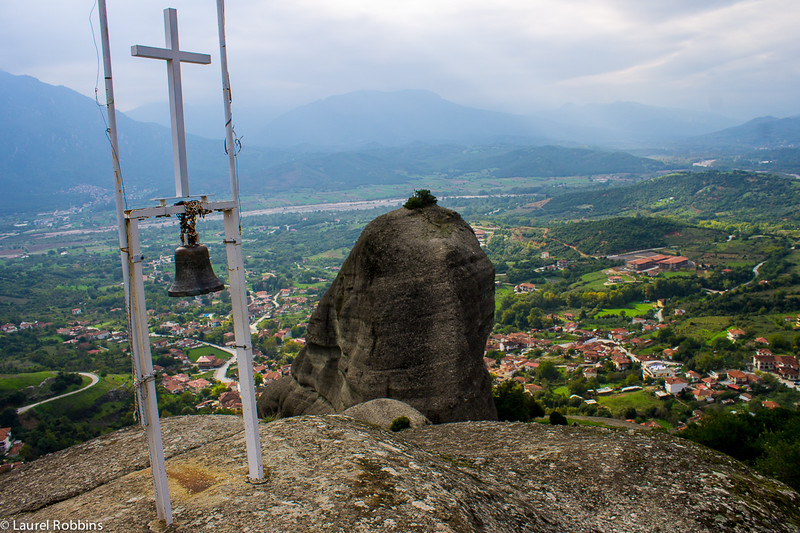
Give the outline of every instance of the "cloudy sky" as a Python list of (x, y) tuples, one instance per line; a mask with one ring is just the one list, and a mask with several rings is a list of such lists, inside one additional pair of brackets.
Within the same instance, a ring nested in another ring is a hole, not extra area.
[[(624, 101), (715, 112), (742, 120), (768, 114), (781, 117), (800, 114), (800, 39), (796, 36), (800, 15), (799, 0), (442, 0), (228, 0), (227, 7), (228, 48), (235, 113), (264, 112), (275, 113), (328, 96), (356, 90), (428, 89), (462, 105), (523, 114), (571, 103), (584, 104)], [(107, 0), (117, 105), (122, 111), (166, 100), (166, 73), (159, 61), (130, 57), (131, 44), (164, 46), (163, 8), (177, 8), (182, 50), (212, 54), (212, 66), (183, 65), (186, 104), (221, 101), (215, 0)], [(99, 49), (99, 23), (94, 0), (38, 0), (34, 2), (0, 0), (0, 70), (27, 75), (92, 96), (97, 84), (104, 99), (101, 67), (93, 40), (91, 22)]]

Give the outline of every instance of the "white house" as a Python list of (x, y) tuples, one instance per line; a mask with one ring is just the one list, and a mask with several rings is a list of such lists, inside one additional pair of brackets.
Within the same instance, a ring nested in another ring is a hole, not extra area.
[(684, 378), (678, 377), (666, 377), (664, 385), (666, 392), (672, 394), (677, 394), (686, 387), (688, 386), (688, 382)]

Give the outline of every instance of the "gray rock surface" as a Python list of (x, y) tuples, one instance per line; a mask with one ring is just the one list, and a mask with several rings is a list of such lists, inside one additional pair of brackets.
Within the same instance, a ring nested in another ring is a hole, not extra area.
[(484, 421), (434, 425), (392, 433), (341, 415), (290, 417), (259, 425), (267, 483), (257, 485), (246, 483), (247, 466), (241, 418), (233, 416), (172, 417), (162, 420), (174, 524), (169, 528), (157, 522), (144, 434), (140, 428), (128, 428), (50, 455), (1, 476), (0, 519), (29, 524), (46, 520), (77, 520), (100, 523), (107, 532), (169, 531), (174, 532), (457, 532), (506, 533), (547, 531), (570, 532), (791, 532), (800, 530), (800, 495), (783, 484), (762, 476), (734, 460), (680, 438), (651, 432)]
[(489, 377), (482, 360), (485, 344), (493, 323), (494, 305), (494, 268), (482, 250), (471, 228), (457, 213), (434, 205), (414, 210), (402, 208), (383, 215), (368, 224), (312, 316), (306, 332), (306, 345), (293, 363), (291, 375), (268, 386), (258, 401), (261, 416), (339, 413), (352, 406), (376, 398), (392, 398), (408, 403), (435, 423), (496, 418)]
[(389, 429), (393, 421), (398, 418), (404, 416), (408, 418), (410, 423), (410, 427), (418, 427), (430, 424), (430, 421), (421, 413), (406, 403), (391, 399), (384, 398), (380, 398), (353, 406), (345, 410), (342, 414), (356, 419), (360, 421), (379, 426), (385, 429)]

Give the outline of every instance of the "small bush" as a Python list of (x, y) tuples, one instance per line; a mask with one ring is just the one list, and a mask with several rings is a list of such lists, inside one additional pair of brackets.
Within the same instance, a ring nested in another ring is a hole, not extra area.
[(566, 417), (556, 410), (555, 410), (550, 413), (549, 418), (549, 423), (552, 425), (567, 425), (568, 423)]
[(405, 208), (410, 209), (417, 209), (432, 205), (437, 205), (437, 198), (431, 194), (430, 190), (423, 189), (415, 191), (414, 196), (410, 197), (404, 205)]
[(401, 416), (396, 418), (391, 422), (390, 427), (390, 431), (397, 432), (410, 427), (411, 423), (409, 418), (405, 416)]

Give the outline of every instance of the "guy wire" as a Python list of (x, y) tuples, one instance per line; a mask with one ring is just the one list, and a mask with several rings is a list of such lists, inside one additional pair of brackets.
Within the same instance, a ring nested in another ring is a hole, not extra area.
[(97, 0), (95, 0), (90, 11), (89, 18), (89, 23), (92, 35), (92, 39), (96, 54), (96, 78), (94, 91), (95, 97), (95, 101), (99, 111), (105, 127), (104, 133), (112, 151), (112, 155), (120, 171), (119, 179), (122, 189), (123, 201), (127, 210), (128, 206), (126, 193), (119, 156), (114, 145), (111, 141), (109, 128), (106, 114), (102, 110), (103, 107), (108, 107), (102, 105), (99, 101), (100, 54), (100, 52), (96, 41), (96, 37), (92, 19), (93, 14), (97, 5)]

